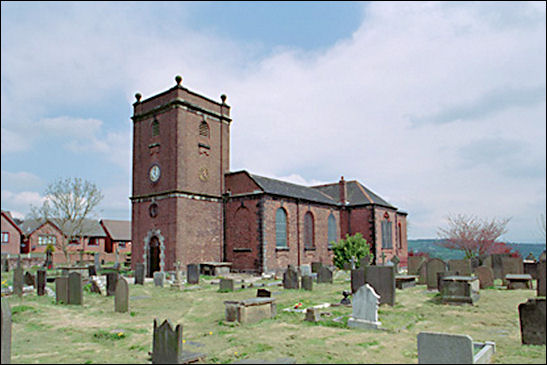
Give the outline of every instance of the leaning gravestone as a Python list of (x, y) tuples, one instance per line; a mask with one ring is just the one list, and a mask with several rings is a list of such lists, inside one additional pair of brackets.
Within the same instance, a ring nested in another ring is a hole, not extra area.
[(355, 269), (351, 271), (351, 292), (354, 293), (362, 286), (366, 283), (365, 280), (365, 267), (360, 267), (359, 269)]
[(470, 336), (466, 335), (453, 334), (433, 332), (420, 332), (417, 337), (418, 363), (423, 364), (462, 364), (489, 363), (491, 357), (495, 352), (495, 343), (486, 341), (485, 343), (474, 342)]
[(144, 285), (144, 264), (142, 263), (136, 263), (135, 266), (135, 271), (134, 275), (135, 277), (134, 282), (135, 284)]
[(283, 275), (283, 285), (284, 289), (299, 289), (299, 282), (298, 273), (296, 269), (291, 265), (289, 265), (287, 269)]
[(420, 267), (426, 260), (424, 256), (409, 256), (408, 258), (407, 269), (408, 275), (419, 275), (419, 269)]
[(14, 270), (13, 275), (13, 290), (14, 294), (20, 297), (22, 296), (23, 292), (23, 270), (21, 266), (20, 257), (17, 262), (17, 265)]
[(8, 301), (3, 296), (1, 299), (1, 364), (11, 364), (11, 339), (12, 323), (12, 319), (10, 307)]
[(24, 281), (25, 285), (30, 286), (35, 286), (35, 281), (36, 279), (34, 275), (28, 271), (26, 271), (24, 275)]
[(437, 273), (440, 272), (446, 271), (446, 265), (444, 261), (437, 258), (433, 258), (426, 262), (427, 280), (427, 290), (437, 290), (438, 288), (437, 277)]
[(537, 296), (546, 296), (546, 262), (547, 261), (543, 260), (537, 263)]
[(368, 329), (376, 329), (382, 324), (378, 320), (378, 314), (379, 296), (370, 285), (366, 284), (360, 287), (358, 291), (353, 296), (353, 300), (352, 309), (353, 307), (352, 315), (348, 320), (347, 325), (350, 327), (354, 327)]
[(484, 266), (480, 266), (475, 269), (475, 275), (477, 275), (479, 279), (480, 287), (480, 289), (484, 289), (490, 287), (494, 285), (494, 276), (493, 271), (490, 267)]
[(317, 277), (317, 283), (328, 283), (332, 284), (333, 282), (333, 272), (330, 268), (326, 266), (322, 266), (319, 270)]
[(60, 276), (62, 277), (56, 277), (55, 281), (56, 291), (56, 303), (68, 304), (68, 277), (64, 276)]
[(522, 344), (541, 345), (546, 345), (546, 298), (531, 298), (527, 302), (519, 304), (518, 308), (519, 314)]
[(448, 263), (448, 271), (458, 272), (460, 274), (458, 275), (468, 276), (472, 274), (472, 269), (471, 260), (467, 259), (462, 259), (460, 260), (448, 260), (447, 265)]
[(190, 284), (198, 284), (199, 282), (199, 265), (197, 264), (188, 264), (187, 267), (187, 282)]
[(366, 267), (365, 274), (365, 281), (374, 288), (375, 292), (380, 296), (380, 304), (388, 304), (392, 306), (395, 304), (395, 291), (396, 287), (395, 282), (395, 270), (394, 266), (378, 266), (372, 265)]
[(233, 292), (234, 290), (234, 280), (232, 279), (221, 278), (219, 282), (219, 291), (222, 292)]
[(116, 285), (114, 302), (115, 300), (115, 312), (124, 313), (128, 311), (128, 305), (129, 297), (128, 292), (129, 290), (127, 281), (124, 278), (120, 276)]
[(76, 272), (71, 272), (68, 277), (68, 304), (83, 305), (83, 288), (81, 274)]
[(117, 281), (119, 276), (118, 272), (109, 272), (106, 274), (107, 288), (107, 296), (111, 296), (115, 294), (115, 290)]
[(46, 276), (46, 270), (40, 268), (37, 272), (36, 280), (36, 284), (37, 296), (41, 296), (45, 295), (45, 289), (47, 277)]
[(155, 286), (164, 287), (165, 279), (166, 281), (166, 273), (161, 271), (156, 271), (153, 276), (154, 284)]
[(313, 290), (313, 277), (310, 275), (306, 275), (308, 276), (302, 276), (301, 279), (301, 287), (302, 289), (310, 291)]
[(183, 351), (182, 336), (182, 326), (179, 324), (174, 328), (169, 320), (165, 320), (159, 327), (155, 318), (154, 320), (153, 339), (152, 364), (179, 364), (192, 363), (204, 358), (205, 354)]

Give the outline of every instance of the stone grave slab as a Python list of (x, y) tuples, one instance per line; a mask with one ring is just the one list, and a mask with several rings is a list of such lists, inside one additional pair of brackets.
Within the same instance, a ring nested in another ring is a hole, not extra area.
[(250, 299), (234, 301), (224, 301), (226, 322), (232, 322), (236, 321), (243, 324), (248, 323), (256, 322), (263, 319), (272, 318), (276, 315), (276, 309), (275, 298), (258, 297)]
[(395, 278), (396, 288), (401, 290), (404, 289), (417, 286), (416, 285), (416, 281), (417, 277), (416, 275), (397, 275)]
[(507, 289), (533, 289), (532, 282), (532, 278), (530, 274), (506, 274), (505, 277), (505, 281), (507, 284)]
[(439, 290), (439, 293), (442, 289), (442, 278), (446, 276), (458, 276), (459, 274), (459, 272), (455, 271), (446, 271), (442, 272), (437, 272), (437, 290)]
[(466, 303), (472, 305), (479, 300), (480, 296), (479, 291), (480, 284), (478, 278), (473, 276), (446, 276), (442, 278), (441, 302), (451, 304), (462, 304)]
[(299, 289), (299, 279), (297, 270), (295, 269), (291, 266), (289, 266), (283, 275), (283, 285), (284, 289)]
[(271, 297), (271, 292), (269, 290), (260, 288), (258, 289), (257, 290), (257, 297), (267, 297), (267, 298)]
[(157, 287), (164, 287), (164, 286), (166, 279), (166, 273), (161, 271), (157, 271), (153, 273), (154, 285)]
[(502, 276), (501, 278), (503, 279), (504, 285), (507, 285), (505, 278), (507, 274), (523, 274), (524, 272), (522, 259), (518, 257), (503, 257), (501, 258), (502, 266)]
[(480, 343), (474, 342), (470, 336), (466, 335), (453, 334), (433, 332), (420, 332), (417, 337), (418, 359), (418, 364), (464, 364), (489, 363), (491, 357), (495, 352), (495, 343), (491, 342)]

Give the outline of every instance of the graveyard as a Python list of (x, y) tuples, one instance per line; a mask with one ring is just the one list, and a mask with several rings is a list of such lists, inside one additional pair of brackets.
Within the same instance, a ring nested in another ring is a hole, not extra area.
[[(536, 279), (532, 284), (532, 289), (526, 287), (510, 290), (497, 278), (494, 285), (480, 289), (480, 298), (474, 304), (454, 305), (443, 303), (439, 291), (427, 289), (426, 283), (395, 289), (393, 303), (383, 303), (378, 308), (377, 315), (380, 326), (376, 329), (348, 327), (352, 314), (352, 305), (340, 305), (345, 290), (351, 293), (351, 271), (334, 270), (331, 282), (312, 282), (311, 288), (285, 289), (282, 284), (283, 276), (264, 277), (230, 273), (223, 276), (235, 280), (220, 290), (220, 276), (200, 275), (198, 284), (188, 284), (184, 278), (174, 285), (170, 280), (157, 287), (152, 279), (146, 279), (143, 285), (134, 284), (131, 271), (125, 275), (127, 302), (119, 306), (117, 294), (106, 296), (106, 284), (100, 293), (91, 292), (89, 285), (83, 285), (82, 305), (57, 303), (54, 282), (46, 283), (45, 295), (38, 296), (36, 290), (26, 292), (20, 297), (16, 295), (2, 296), (10, 305), (12, 320), (11, 363), (151, 363), (154, 320), (160, 324), (168, 319), (173, 326), (182, 325), (182, 350), (205, 355), (197, 363), (232, 363), (249, 359), (272, 361), (289, 358), (298, 363), (418, 363), (417, 339), (420, 332), (436, 332), (467, 335), (477, 342), (495, 342), (495, 350), (490, 363), (545, 363), (546, 345), (522, 345), (519, 321), (519, 305), (536, 296)], [(246, 322), (227, 320), (227, 303), (245, 303), (256, 298), (258, 290), (268, 291), (276, 306), (270, 317), (269, 307), (267, 318)], [(2, 272), (2, 288), (12, 285), (13, 270)], [(314, 320), (309, 322), (307, 309), (315, 306)], [(347, 297), (356, 300), (356, 293)]]

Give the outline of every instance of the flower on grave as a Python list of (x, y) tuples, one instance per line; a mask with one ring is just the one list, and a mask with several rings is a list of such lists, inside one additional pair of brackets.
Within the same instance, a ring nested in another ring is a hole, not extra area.
[(233, 353), (235, 354), (233, 355), (236, 355), (237, 357), (238, 353), (237, 351)]
[(185, 338), (184, 340), (183, 338), (182, 343), (185, 344), (186, 342)]
[(297, 309), (302, 306), (302, 303), (300, 302), (294, 305), (294, 309)]
[(214, 333), (210, 331), (209, 334), (210, 335), (212, 335)]
[(119, 332), (117, 335), (119, 336), (117, 337), (121, 337), (125, 335), (124, 334), (123, 332)]

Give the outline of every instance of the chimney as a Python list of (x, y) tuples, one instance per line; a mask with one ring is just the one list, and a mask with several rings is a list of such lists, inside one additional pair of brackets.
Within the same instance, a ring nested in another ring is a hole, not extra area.
[(347, 201), (346, 180), (345, 182), (343, 175), (339, 182), (339, 202), (345, 205)]

